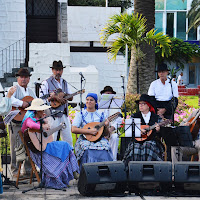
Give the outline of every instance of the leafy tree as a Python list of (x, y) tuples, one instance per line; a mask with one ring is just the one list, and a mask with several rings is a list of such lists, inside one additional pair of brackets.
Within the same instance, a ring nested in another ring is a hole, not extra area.
[[(125, 13), (121, 14), (118, 14), (111, 16), (108, 22), (101, 32), (101, 42), (104, 47), (109, 37), (114, 34), (117, 36), (113, 43), (110, 46), (108, 50), (110, 60), (115, 60), (119, 50), (127, 44), (128, 47), (131, 52), (129, 75), (127, 88), (127, 92), (133, 94), (138, 92), (137, 83), (137, 67), (141, 62), (145, 56), (144, 52), (142, 51), (141, 46), (145, 47), (147, 45), (152, 45), (156, 42), (160, 47), (162, 52), (162, 56), (166, 55), (167, 56), (170, 52), (170, 40), (168, 36), (163, 35), (163, 33), (159, 33), (155, 34), (156, 30), (152, 29), (146, 33), (146, 19), (142, 15), (136, 14), (130, 14)], [(144, 76), (149, 76), (148, 74), (144, 74)], [(140, 83), (141, 85), (145, 83)]]
[(191, 6), (191, 8), (188, 13), (187, 17), (189, 18), (190, 24), (189, 28), (188, 29), (188, 33), (191, 29), (192, 28), (197, 28), (200, 24), (200, 1), (198, 0), (193, 0)]
[(158, 45), (155, 47), (156, 59), (156, 63), (167, 62), (171, 64), (171, 63), (175, 63), (178, 68), (179, 66), (182, 70), (184, 68), (184, 64), (187, 63), (191, 62), (193, 57), (196, 56), (196, 57), (200, 57), (200, 50), (197, 44), (191, 44), (180, 39), (172, 37), (171, 39), (170, 37), (171, 43), (170, 49), (171, 53), (168, 57), (164, 57), (162, 56), (162, 52), (159, 46)]

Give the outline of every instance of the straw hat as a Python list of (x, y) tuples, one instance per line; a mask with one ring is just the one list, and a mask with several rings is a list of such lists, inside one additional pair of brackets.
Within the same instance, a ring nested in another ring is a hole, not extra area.
[(44, 103), (42, 99), (38, 98), (37, 98), (33, 100), (31, 104), (32, 105), (28, 107), (24, 110), (32, 110), (41, 111), (51, 108), (51, 106), (44, 105)]

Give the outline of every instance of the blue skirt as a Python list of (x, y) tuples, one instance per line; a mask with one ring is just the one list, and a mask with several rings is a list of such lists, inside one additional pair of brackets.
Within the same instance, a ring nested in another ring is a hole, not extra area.
[(103, 162), (108, 161), (113, 161), (113, 155), (111, 150), (107, 151), (109, 150), (101, 150), (87, 149), (89, 150), (85, 150), (83, 155), (80, 160), (80, 165), (79, 167), (81, 171), (82, 164), (85, 163)]

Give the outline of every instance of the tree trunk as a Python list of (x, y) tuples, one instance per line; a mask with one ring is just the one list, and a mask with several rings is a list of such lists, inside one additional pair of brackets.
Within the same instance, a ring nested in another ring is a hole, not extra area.
[[(141, 47), (141, 49), (145, 55), (145, 57), (139, 64), (139, 84), (140, 94), (147, 93), (149, 87), (151, 82), (154, 80), (155, 80), (155, 48), (156, 47), (145, 44), (147, 45)], [(134, 12), (142, 14), (147, 20), (147, 31), (152, 30), (150, 29), (154, 28), (155, 20), (155, 0), (142, 0), (144, 1), (138, 0), (134, 0)]]
[(137, 70), (136, 61), (135, 54), (135, 50), (132, 46), (131, 51), (131, 58), (130, 63), (129, 74), (127, 88), (127, 93), (129, 93), (136, 94), (137, 92)]

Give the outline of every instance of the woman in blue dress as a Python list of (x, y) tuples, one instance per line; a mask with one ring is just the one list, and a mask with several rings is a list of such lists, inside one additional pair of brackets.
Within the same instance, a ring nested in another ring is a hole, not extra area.
[(113, 160), (112, 152), (109, 143), (109, 141), (104, 137), (110, 134), (109, 127), (109, 122), (107, 121), (105, 122), (105, 126), (103, 135), (105, 136), (96, 142), (90, 142), (83, 136), (88, 134), (91, 135), (95, 135), (97, 134), (97, 130), (96, 128), (86, 129), (82, 129), (82, 127), (91, 122), (101, 122), (105, 120), (105, 118), (104, 113), (98, 110), (97, 95), (98, 94), (92, 93), (88, 93), (86, 97), (86, 103), (85, 108), (82, 112), (76, 113), (76, 115), (72, 125), (72, 133), (79, 134), (81, 134), (78, 139), (75, 145), (75, 152), (78, 162), (79, 160), (80, 169), (83, 163), (111, 161)]

